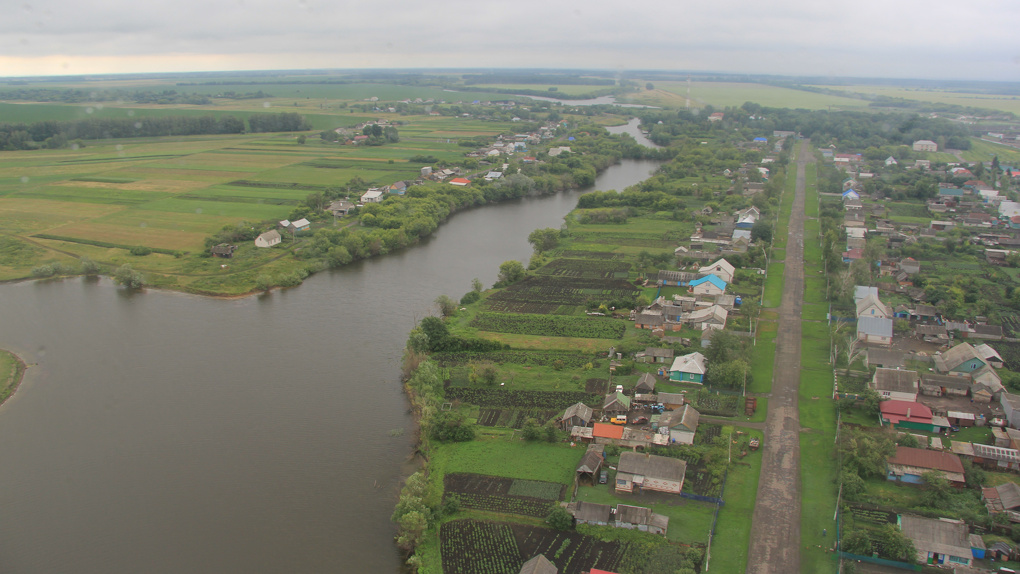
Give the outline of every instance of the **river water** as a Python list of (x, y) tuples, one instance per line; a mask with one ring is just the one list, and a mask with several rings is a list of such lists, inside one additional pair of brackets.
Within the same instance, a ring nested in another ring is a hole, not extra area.
[[(398, 572), (402, 561), (391, 540), (395, 531), (389, 520), (402, 477), (411, 472), (412, 422), (399, 380), (399, 362), (407, 333), (440, 293), (460, 298), (474, 276), (491, 286), (502, 260), (529, 258), (528, 232), (539, 227), (558, 227), (580, 191), (473, 209), (453, 216), (429, 241), (401, 252), (311, 277), (299, 288), (235, 300), (220, 300), (167, 292), (127, 293), (106, 279), (29, 282), (0, 286), (0, 348), (12, 349), (31, 365), (20, 389), (0, 410), (0, 572), (7, 574), (69, 573)], [(658, 163), (627, 160), (599, 175), (595, 188), (620, 190), (649, 176)]]

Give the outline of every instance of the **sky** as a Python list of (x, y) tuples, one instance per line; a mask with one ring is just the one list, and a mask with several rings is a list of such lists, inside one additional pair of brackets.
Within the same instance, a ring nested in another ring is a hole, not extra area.
[(706, 71), (761, 74), (1020, 81), (1020, 3), (1015, 0), (972, 0), (968, 2), (905, 0), (857, 0), (853, 2), (827, 2), (816, 0), (672, 0), (625, 2), (602, 0), (471, 0), (410, 1), (332, 0), (132, 0), (30, 0), (5, 8), (0, 23), (0, 76), (64, 75), (122, 73), (342, 68), (553, 68)]

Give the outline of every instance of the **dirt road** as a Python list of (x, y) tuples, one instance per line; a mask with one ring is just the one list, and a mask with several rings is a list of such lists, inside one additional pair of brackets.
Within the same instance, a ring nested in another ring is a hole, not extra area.
[(800, 516), (801, 510), (799, 448), (800, 423), (797, 404), (799, 380), (801, 337), (801, 311), (804, 287), (803, 260), (803, 243), (805, 188), (805, 166), (813, 160), (809, 140), (803, 140), (796, 164), (796, 185), (785, 258), (784, 289), (780, 306), (775, 366), (763, 441), (763, 459), (752, 526), (747, 569), (748, 574), (792, 574), (800, 572)]

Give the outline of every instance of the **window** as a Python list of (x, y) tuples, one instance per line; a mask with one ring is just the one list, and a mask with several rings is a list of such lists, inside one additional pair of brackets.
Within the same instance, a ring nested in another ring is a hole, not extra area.
[(949, 561), (955, 563), (964, 564), (968, 564), (969, 560), (966, 558), (962, 558), (954, 556), (949, 556)]

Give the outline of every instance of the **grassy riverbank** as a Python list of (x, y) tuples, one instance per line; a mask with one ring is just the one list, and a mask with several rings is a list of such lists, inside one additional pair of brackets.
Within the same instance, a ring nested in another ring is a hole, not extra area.
[(0, 349), (0, 404), (2, 404), (16, 391), (22, 380), (26, 367), (25, 363), (16, 355), (8, 351)]

